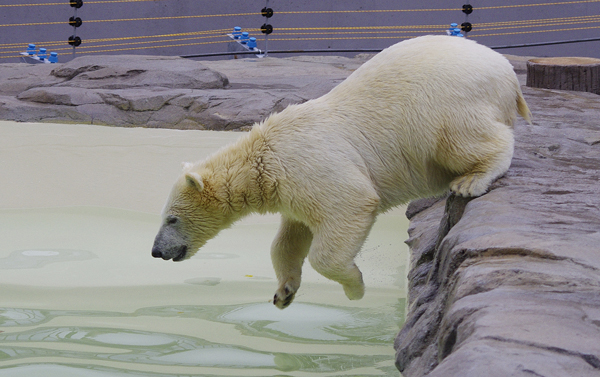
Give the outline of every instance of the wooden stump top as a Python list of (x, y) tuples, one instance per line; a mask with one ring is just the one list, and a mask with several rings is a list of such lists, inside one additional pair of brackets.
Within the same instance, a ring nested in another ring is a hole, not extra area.
[(575, 66), (585, 65), (589, 65), (600, 64), (600, 59), (585, 57), (552, 57), (548, 58), (537, 58), (531, 59), (527, 62), (546, 65), (570, 66), (577, 65)]
[(527, 86), (539, 88), (592, 92), (596, 94), (600, 94), (600, 59), (585, 57), (555, 57), (551, 58), (536, 58), (528, 60), (527, 65)]

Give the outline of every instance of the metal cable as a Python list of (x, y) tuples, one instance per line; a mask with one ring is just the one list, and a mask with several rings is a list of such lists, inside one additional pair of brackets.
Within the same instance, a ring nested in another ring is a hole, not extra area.
[[(59, 5), (63, 6), (69, 4), (64, 2), (59, 3), (42, 3), (20, 4), (0, 4), (0, 8), (5, 7), (17, 7), (38, 6), (55, 6)], [(159, 1), (161, 0), (106, 0), (102, 1), (86, 1), (86, 4), (104, 4), (117, 3), (136, 2)]]
[[(289, 28), (277, 28), (278, 33), (270, 39), (283, 41), (316, 40), (373, 39), (404, 39), (413, 37), (401, 36), (368, 36), (356, 34), (392, 34), (437, 32), (448, 27), (444, 25), (415, 25), (413, 26), (371, 26), (337, 27)], [(546, 30), (527, 30), (521, 31), (479, 34), (482, 31), (490, 31), (504, 29), (527, 28), (539, 28), (600, 22), (600, 16), (596, 15), (587, 16), (567, 17), (533, 20), (491, 22), (474, 24), (473, 35), (477, 37), (524, 34), (563, 31), (574, 31), (600, 28), (600, 26), (580, 27)], [(84, 41), (89, 44), (105, 42), (128, 41), (139, 39), (202, 35), (202, 36), (174, 39), (109, 44), (102, 46), (82, 46), (77, 49), (112, 47), (135, 44), (145, 44), (175, 42), (203, 38), (211, 38), (222, 37), (229, 29), (219, 29), (210, 31), (166, 34), (151, 36), (89, 39)], [(329, 14), (362, 13), (459, 11), (459, 8), (442, 8), (440, 9), (407, 9), (385, 10), (335, 10), (313, 11), (279, 11), (278, 14)], [(260, 11), (250, 13), (241, 13), (132, 18), (105, 20), (86, 20), (86, 23), (137, 21), (186, 19), (216, 17), (256, 16), (261, 15)], [(485, 10), (528, 7), (598, 3), (600, 0), (577, 0), (562, 2), (476, 7), (475, 10)], [(127, 49), (121, 49), (103, 50), (103, 52), (172, 47), (208, 44), (229, 42), (229, 40), (204, 42), (158, 46), (131, 47)], [(155, 1), (162, 0), (98, 0), (85, 2), (89, 4), (102, 4)], [(62, 21), (57, 22), (22, 23), (0, 25), (0, 27), (19, 26), (32, 26), (66, 24)], [(327, 37), (289, 38), (291, 34), (300, 36), (313, 35), (322, 35), (349, 34), (354, 33), (354, 37)], [(0, 5), (2, 7), (66, 5), (62, 3), (28, 4), (14, 4)], [(24, 44), (0, 44), (0, 49), (16, 48)], [(62, 46), (66, 42), (40, 42), (47, 46)], [(0, 53), (5, 54), (17, 51), (6, 51)], [(261, 29), (245, 29), (253, 32)], [(69, 50), (72, 48), (59, 48), (58, 50)], [(285, 33), (292, 30), (296, 33)], [(216, 35), (208, 34), (220, 33)]]
[(536, 33), (553, 32), (574, 31), (581, 30), (600, 29), (600, 26), (592, 26), (594, 27), (590, 27), (568, 28), (564, 29), (542, 30), (534, 30), (515, 32), (501, 33), (479, 34), (473, 36), (479, 38), (477, 37), (499, 36), (508, 35), (529, 34)]
[(565, 2), (545, 3), (529, 4), (511, 5), (497, 6), (481, 7), (474, 7), (473, 10), (480, 10), (501, 9), (511, 8), (526, 7), (544, 6), (563, 5), (569, 5), (574, 4), (591, 3), (600, 2), (600, 0), (580, 0), (578, 1), (569, 1)]
[[(117, 22), (134, 21), (164, 20), (187, 19), (197, 18), (220, 17), (234, 17), (239, 16), (260, 15), (259, 11), (258, 13), (236, 13), (230, 14), (208, 15), (198, 15), (176, 16), (155, 17), (135, 18), (120, 19), (98, 20), (86, 20), (85, 23)], [(8, 24), (0, 24), (0, 27), (23, 26), (33, 26), (48, 25), (65, 24), (64, 20), (57, 22), (48, 22), (30, 23)]]

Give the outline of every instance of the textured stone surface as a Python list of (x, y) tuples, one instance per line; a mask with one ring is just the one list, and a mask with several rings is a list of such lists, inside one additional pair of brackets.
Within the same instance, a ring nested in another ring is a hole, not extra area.
[(200, 62), (174, 57), (124, 56), (84, 56), (63, 64), (0, 64), (0, 119), (22, 121), (73, 122), (109, 125), (191, 129), (232, 130), (247, 129), (273, 112), (279, 111), (292, 103), (301, 103), (326, 93), (366, 60), (368, 56), (353, 59), (338, 57), (303, 57), (284, 59), (273, 58), (229, 60)]
[(67, 63), (58, 65), (51, 73), (52, 76), (65, 79), (57, 86), (65, 86), (92, 89), (126, 89), (142, 87), (149, 88), (206, 89), (222, 88), (228, 84), (227, 78), (218, 72), (210, 69), (197, 62), (176, 57), (122, 55), (112, 56), (93, 56), (89, 55), (77, 58)]
[(411, 270), (409, 274), (409, 313), (406, 323), (396, 339), (397, 365), (405, 377), (422, 376), (474, 376), (600, 376), (600, 186), (600, 96), (584, 93), (524, 88), (525, 97), (533, 113), (534, 125), (527, 125), (521, 120), (516, 127), (516, 149), (512, 165), (505, 177), (496, 182), (489, 193), (479, 198), (467, 199), (452, 197), (438, 201), (421, 201), (411, 204), (407, 214), (412, 217), (409, 244), (412, 250)]

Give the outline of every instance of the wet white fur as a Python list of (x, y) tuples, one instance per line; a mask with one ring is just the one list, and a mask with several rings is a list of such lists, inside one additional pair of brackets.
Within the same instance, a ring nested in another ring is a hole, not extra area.
[(204, 161), (184, 168), (184, 173), (176, 185), (164, 213), (175, 213), (190, 220), (191, 249), (196, 249), (223, 228), (251, 212), (278, 212), (282, 214), (282, 223), (271, 249), (273, 265), (279, 281), (274, 304), (282, 308), (288, 305), (300, 285), (302, 263), (306, 257), (319, 273), (342, 284), (349, 299), (360, 299), (364, 293), (362, 274), (353, 262), (378, 214), (416, 198), (438, 195), (450, 189), (463, 196), (478, 196), (484, 194), (493, 180), (505, 173), (511, 162), (513, 151), (513, 123), (518, 113), (529, 121), (529, 112), (511, 65), (503, 56), (472, 41), (457, 37), (425, 36), (396, 44), (377, 55), (357, 70), (328, 94), (300, 105), (294, 105), (256, 125), (248, 135)]

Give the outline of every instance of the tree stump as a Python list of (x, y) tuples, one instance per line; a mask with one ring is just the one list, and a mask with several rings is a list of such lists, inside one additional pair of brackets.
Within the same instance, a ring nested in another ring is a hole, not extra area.
[(528, 60), (527, 65), (527, 80), (526, 85), (530, 87), (565, 90), (591, 92), (596, 94), (600, 94), (600, 59), (581, 57), (556, 57), (554, 58), (537, 58)]

